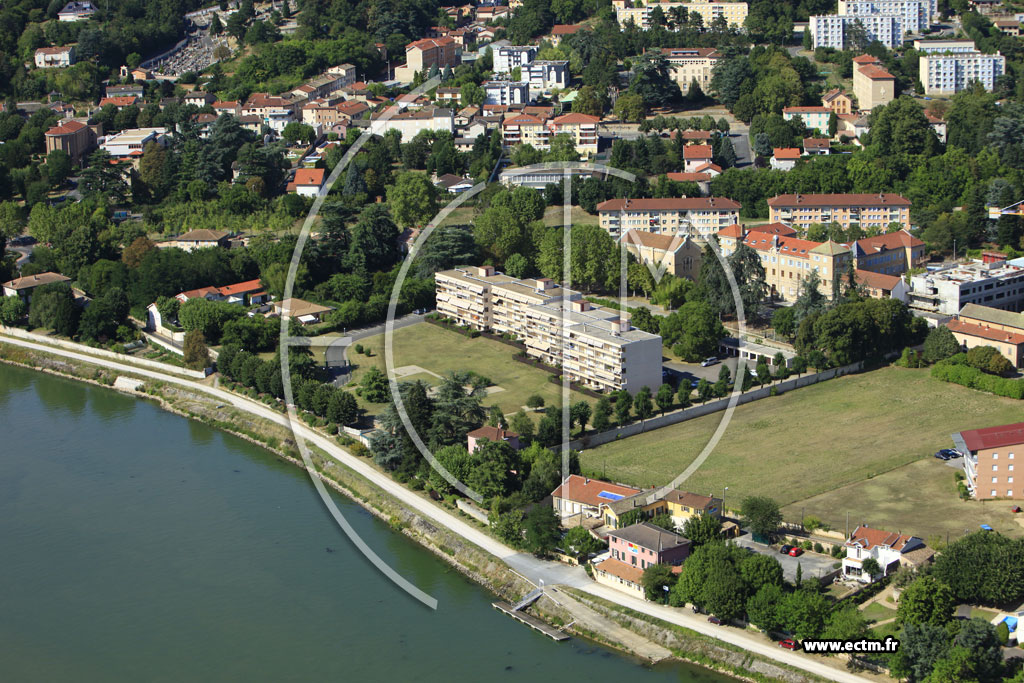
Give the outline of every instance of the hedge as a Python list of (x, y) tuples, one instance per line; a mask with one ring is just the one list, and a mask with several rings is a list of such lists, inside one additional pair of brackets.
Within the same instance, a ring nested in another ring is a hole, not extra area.
[(955, 362), (942, 361), (933, 366), (931, 370), (931, 376), (940, 380), (959, 384), (970, 388), (988, 392), (996, 395), (1018, 399), (1024, 399), (1024, 380), (1009, 379), (985, 373), (975, 368)]

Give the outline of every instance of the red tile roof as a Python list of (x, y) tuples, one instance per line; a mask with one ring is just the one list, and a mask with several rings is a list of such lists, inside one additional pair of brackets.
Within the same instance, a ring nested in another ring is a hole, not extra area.
[(798, 233), (794, 228), (781, 223), (769, 223), (750, 226), (748, 228), (748, 232), (754, 232), (791, 237), (796, 237)]
[(221, 294), (226, 296), (243, 293), (252, 293), (257, 292), (262, 289), (262, 285), (260, 279), (255, 279), (248, 281), (242, 282), (218, 288)]
[(774, 148), (773, 153), (773, 158), (780, 160), (797, 160), (801, 157), (801, 152), (799, 148)]
[(598, 211), (616, 211), (625, 209), (644, 210), (707, 210), (711, 209), (726, 210), (737, 210), (741, 209), (741, 204), (731, 199), (718, 197), (696, 197), (688, 198), (614, 199), (604, 201), (597, 205)]
[(830, 140), (827, 138), (805, 138), (803, 141), (803, 145), (804, 149), (830, 149)]
[(467, 436), (478, 439), (485, 438), (493, 442), (498, 442), (513, 438), (517, 438), (518, 434), (501, 428), (488, 425), (485, 425), (468, 433)]
[(892, 206), (909, 207), (912, 203), (901, 195), (890, 193), (866, 194), (846, 194), (783, 194), (767, 200), (767, 204), (771, 207), (808, 206), (814, 207), (833, 206)]
[(867, 253), (872, 254), (884, 251), (924, 246), (924, 243), (919, 239), (913, 236), (905, 230), (899, 230), (861, 239), (856, 242), (857, 246)]
[(513, 125), (526, 125), (543, 126), (543, 121), (533, 116), (525, 114), (522, 114), (507, 118), (502, 123), (502, 127)]
[(85, 124), (78, 121), (71, 120), (62, 123), (46, 131), (45, 135), (53, 136), (68, 135), (76, 133), (88, 127)]
[(872, 289), (876, 289), (891, 292), (901, 281), (901, 277), (859, 269), (855, 269), (855, 278), (857, 283)]
[(600, 121), (600, 117), (577, 113), (568, 113), (552, 119), (552, 123), (556, 125), (565, 125), (569, 124), (573, 125), (578, 124), (596, 124)]
[(676, 172), (666, 174), (666, 176), (669, 180), (677, 182), (705, 182), (710, 181), (711, 177), (710, 173), (694, 172), (692, 173)]
[(556, 35), (561, 36), (574, 34), (580, 30), (585, 28), (585, 25), (581, 24), (569, 24), (565, 25), (561, 24), (555, 24), (551, 30), (551, 35)]
[(862, 54), (852, 59), (853, 62), (860, 65), (878, 63), (881, 61), (878, 58), (871, 55), (866, 54)]
[[(639, 493), (639, 490), (629, 487), (587, 478), (573, 474), (567, 480), (553, 491), (552, 496), (595, 507), (612, 502), (619, 496), (626, 497)], [(613, 498), (600, 497), (601, 492), (613, 494)]]
[(867, 65), (859, 69), (859, 72), (866, 77), (873, 80), (895, 80), (895, 77), (884, 69), (874, 65)]
[(783, 113), (801, 114), (804, 113), (829, 113), (833, 110), (829, 108), (820, 106), (798, 106), (794, 107), (787, 107), (783, 109)]
[(449, 37), (442, 37), (438, 38), (425, 38), (411, 43), (406, 46), (406, 50), (417, 49), (423, 50), (430, 49), (447, 45), (454, 44), (454, 40)]
[(1006, 446), (1015, 446), (1019, 444), (1024, 444), (1024, 422), (979, 429), (961, 431), (960, 435), (970, 451), (975, 452), (983, 449), (998, 448)]
[(307, 169), (303, 168), (296, 171), (293, 181), (289, 182), (287, 188), (289, 192), (300, 186), (305, 187), (322, 187), (325, 177), (325, 169)]
[(1017, 345), (1024, 344), (1024, 335), (997, 329), (984, 325), (969, 323), (959, 320), (951, 320), (946, 324), (950, 331), (980, 338), (992, 341)]
[(602, 571), (639, 586), (642, 586), (643, 570), (629, 565), (621, 561), (614, 558), (609, 558), (594, 566), (595, 571)]
[(101, 99), (98, 106), (101, 108), (109, 104), (119, 107), (126, 107), (135, 104), (138, 100), (138, 98), (133, 96), (121, 96), (117, 97), (106, 97)]
[(862, 525), (857, 527), (847, 542), (847, 545), (858, 545), (867, 550), (877, 546), (887, 546), (899, 552), (915, 537), (868, 527)]
[(705, 159), (709, 160), (713, 157), (711, 145), (690, 145), (685, 147), (684, 148), (684, 159), (688, 160)]
[(798, 258), (809, 258), (809, 253), (815, 248), (821, 245), (821, 243), (792, 237), (769, 235), (765, 233), (748, 233), (743, 243), (757, 250), (766, 251), (771, 249), (777, 244), (780, 254)]
[(743, 227), (738, 224), (733, 224), (720, 229), (717, 234), (721, 236), (735, 238), (742, 238), (744, 235)]

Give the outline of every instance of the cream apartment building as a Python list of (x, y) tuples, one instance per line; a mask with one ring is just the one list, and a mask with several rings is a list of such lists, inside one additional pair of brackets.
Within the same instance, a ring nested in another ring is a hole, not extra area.
[(785, 194), (767, 200), (769, 211), (769, 221), (782, 223), (804, 230), (816, 223), (823, 224), (837, 223), (848, 229), (851, 223), (857, 223), (863, 228), (875, 226), (885, 228), (892, 223), (898, 223), (904, 229), (910, 229), (910, 200), (893, 193), (873, 194)]
[(834, 241), (818, 242), (806, 240), (783, 234), (774, 234), (770, 226), (760, 226), (747, 230), (738, 225), (732, 225), (719, 232), (718, 239), (723, 255), (729, 255), (735, 252), (741, 242), (752, 249), (760, 256), (772, 297), (792, 302), (798, 298), (801, 282), (809, 277), (812, 271), (817, 271), (820, 280), (819, 292), (828, 298), (832, 297), (832, 283), (835, 276), (844, 274), (852, 257), (851, 249)]
[(444, 270), (435, 274), (437, 309), (439, 313), (473, 329), (507, 333), (523, 341), (529, 355), (553, 366), (560, 366), (571, 380), (595, 389), (609, 391), (624, 389), (635, 395), (644, 385), (652, 389), (661, 383), (661, 337), (633, 328), (619, 311), (596, 306), (585, 300), (579, 292), (565, 289), (548, 279), (522, 280), (497, 272), (490, 266)]
[(613, 5), (620, 28), (631, 22), (645, 30), (650, 28), (650, 14), (654, 7), (660, 7), (666, 15), (673, 7), (685, 7), (689, 13), (696, 13), (700, 15), (705, 26), (710, 25), (716, 18), (723, 17), (730, 27), (743, 28), (748, 12), (748, 4), (744, 2), (711, 2), (707, 1), (685, 2), (670, 1), (664, 2), (648, 2), (642, 3), (635, 0), (613, 0)]
[(618, 237), (628, 230), (633, 229), (662, 234), (678, 234), (697, 239), (705, 238), (718, 232), (721, 228), (738, 223), (741, 204), (733, 200), (719, 197), (695, 197), (687, 198), (618, 199), (608, 200), (597, 205), (600, 226), (614, 237)]
[(895, 98), (895, 77), (884, 69), (881, 63), (877, 58), (867, 55), (863, 55), (854, 59), (853, 80), (854, 95), (857, 99), (859, 111), (868, 112), (877, 107), (886, 105)]

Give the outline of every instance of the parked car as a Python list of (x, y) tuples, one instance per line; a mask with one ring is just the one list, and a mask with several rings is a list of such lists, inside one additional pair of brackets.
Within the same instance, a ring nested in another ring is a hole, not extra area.
[(803, 554), (804, 550), (798, 547), (794, 547), (789, 550), (788, 555), (792, 557), (797, 557)]
[(795, 640), (791, 638), (786, 638), (778, 641), (778, 645), (783, 648), (791, 650), (797, 650), (798, 646)]
[(782, 554), (789, 554), (790, 552), (793, 548), (793, 546), (789, 545), (782, 545), (779, 551), (781, 555)]
[(711, 366), (719, 362), (716, 357), (710, 357), (701, 362), (701, 367), (706, 367)]
[(943, 451), (945, 450), (941, 450), (934, 453), (934, 457), (941, 460), (945, 461), (949, 460), (949, 456)]
[(721, 625), (721, 620), (717, 617), (713, 615), (708, 617), (708, 622), (713, 624), (716, 625)]
[(1015, 505), (1011, 507), (1011, 512), (1016, 513), (1022, 512), (1021, 511), (1021, 507), (1016, 505)]
[(941, 449), (934, 454), (934, 458), (935, 457), (942, 460), (948, 460), (956, 458), (962, 456), (959, 452), (953, 449)]

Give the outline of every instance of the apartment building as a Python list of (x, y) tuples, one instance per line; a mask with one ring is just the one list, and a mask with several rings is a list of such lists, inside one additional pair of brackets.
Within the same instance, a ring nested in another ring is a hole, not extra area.
[(677, 277), (684, 277), (695, 281), (698, 277), (702, 260), (702, 247), (688, 236), (661, 234), (640, 230), (630, 229), (624, 235), (621, 241), (628, 251), (642, 263), (658, 269), (664, 268), (664, 272)]
[(597, 204), (600, 226), (616, 239), (627, 231), (633, 229), (660, 234), (681, 235), (697, 239), (702, 239), (715, 234), (722, 228), (738, 222), (741, 204), (733, 200), (719, 197), (696, 197), (688, 198), (612, 199)]
[(426, 38), (410, 43), (406, 46), (406, 62), (405, 66), (395, 68), (394, 73), (395, 79), (405, 83), (411, 82), (416, 73), (430, 70), (435, 65), (440, 71), (447, 67), (456, 67), (460, 60), (460, 49), (453, 39), (448, 36), (438, 38)]
[(853, 223), (859, 224), (861, 228), (873, 227), (887, 228), (891, 223), (897, 223), (903, 228), (910, 229), (910, 201), (900, 195), (889, 193), (873, 194), (790, 194), (780, 195), (768, 200), (769, 222), (778, 222), (793, 226), (804, 231), (814, 223), (823, 224), (837, 223), (847, 229)]
[(630, 22), (645, 30), (650, 28), (650, 14), (654, 7), (660, 7), (666, 15), (674, 7), (684, 7), (691, 14), (695, 13), (700, 15), (705, 26), (710, 26), (716, 19), (723, 18), (730, 27), (743, 29), (748, 12), (748, 4), (744, 2), (725, 2), (701, 1), (692, 2), (668, 1), (657, 3), (643, 3), (632, 0), (613, 0), (612, 4), (616, 12), (616, 17), (620, 27), (625, 28)]
[(995, 348), (1017, 368), (1024, 366), (1024, 314), (969, 303), (962, 308), (957, 318), (949, 321), (946, 325), (963, 348), (968, 350), (980, 346), (990, 346)]
[(902, 47), (904, 33), (901, 17), (894, 15), (872, 15), (862, 16), (840, 15), (816, 15), (808, 18), (814, 48), (823, 47), (841, 50), (848, 48), (850, 43), (849, 34), (851, 26), (860, 23), (864, 28), (868, 43), (877, 40), (890, 50)]
[(535, 60), (521, 69), (520, 78), (528, 83), (531, 97), (550, 90), (567, 88), (569, 84), (569, 77), (568, 60)]
[(976, 261), (966, 264), (959, 264), (943, 269), (911, 276), (908, 302), (911, 307), (952, 316), (957, 314), (967, 304), (972, 303), (994, 308), (1018, 312), (1024, 310), (1024, 268), (1003, 261), (988, 263)]
[(1024, 498), (1024, 488), (1014, 483), (1016, 454), (1020, 450), (1024, 456), (1024, 422), (999, 426), (962, 431), (953, 434), (952, 439), (956, 448), (964, 454), (965, 484), (973, 497), (980, 500), (1000, 498), (1019, 499)]
[(536, 117), (525, 114), (521, 114), (504, 119), (502, 125), (503, 144), (510, 148), (520, 144), (527, 144), (539, 149), (548, 149), (549, 131), (544, 121)]
[(997, 79), (1006, 73), (1006, 59), (1000, 53), (990, 54), (960, 52), (949, 54), (930, 53), (919, 56), (919, 72), (926, 96), (951, 95), (966, 89), (972, 82), (979, 81), (986, 90), (993, 90)]
[(793, 119), (799, 116), (806, 128), (812, 129), (823, 135), (827, 135), (828, 131), (828, 124), (832, 111), (829, 107), (799, 106), (787, 107), (783, 109), (783, 118), (788, 121)]
[(891, 15), (899, 17), (902, 32), (918, 33), (932, 24), (932, 12), (930, 0), (838, 0), (837, 14), (858, 17), (866, 17), (878, 15)]
[(582, 156), (596, 155), (598, 148), (598, 117), (575, 113), (568, 113), (546, 121), (528, 114), (514, 115), (502, 121), (503, 144), (509, 148), (522, 144), (528, 144), (537, 149), (548, 149), (552, 137), (559, 134), (566, 134), (570, 136), (578, 153)]
[(913, 42), (914, 49), (919, 53), (936, 54), (960, 54), (977, 52), (976, 46), (973, 40), (924, 40), (918, 39)]
[(633, 328), (619, 311), (596, 306), (585, 300), (579, 292), (565, 289), (548, 279), (522, 280), (497, 272), (489, 266), (442, 271), (435, 275), (437, 308), (438, 312), (468, 327), (513, 335), (525, 343), (529, 355), (549, 365), (560, 367), (568, 378), (593, 389), (609, 391), (624, 389), (634, 394), (644, 387), (661, 386), (661, 337)]
[(691, 85), (695, 80), (703, 92), (707, 93), (710, 89), (713, 68), (723, 57), (715, 48), (662, 48), (661, 53), (670, 66), (669, 73), (679, 86), (683, 94), (688, 94)]
[(904, 229), (861, 239), (847, 245), (853, 250), (856, 269), (891, 275), (900, 275), (911, 269), (923, 267), (927, 261), (924, 243)]
[(45, 47), (37, 49), (34, 54), (34, 63), (36, 68), (61, 68), (70, 66), (75, 63), (75, 50), (74, 46), (65, 46), (63, 47)]
[(548, 125), (551, 135), (568, 134), (573, 141), (577, 152), (584, 157), (591, 156), (597, 153), (599, 141), (598, 130), (599, 117), (578, 113), (568, 113), (551, 119)]
[(690, 540), (675, 533), (664, 529), (649, 522), (643, 522), (609, 532), (608, 539), (612, 558), (643, 570), (655, 564), (681, 565), (689, 554), (691, 544)]
[(812, 271), (817, 271), (820, 280), (819, 292), (827, 297), (831, 297), (833, 279), (845, 273), (852, 258), (851, 249), (834, 241), (816, 242), (785, 234), (778, 234), (771, 225), (745, 230), (738, 224), (727, 227), (718, 233), (719, 244), (724, 256), (735, 252), (741, 243), (751, 248), (758, 254), (764, 268), (771, 296), (786, 301), (795, 301), (798, 295), (801, 281), (806, 280)]
[(347, 124), (355, 118), (359, 118), (366, 112), (370, 110), (369, 106), (363, 102), (353, 101), (332, 104), (325, 100), (318, 100), (305, 104), (302, 108), (302, 121), (308, 125), (329, 127), (339, 123)]
[(885, 70), (878, 59), (869, 55), (862, 55), (854, 59), (853, 70), (853, 78), (854, 94), (857, 99), (859, 111), (868, 112), (877, 107), (883, 106), (895, 99), (896, 78)]
[(506, 80), (486, 81), (483, 85), (485, 93), (485, 104), (492, 105), (526, 104), (530, 101), (529, 92), (529, 84), (525, 82), (515, 82)]
[(494, 73), (499, 74), (510, 74), (514, 68), (521, 68), (531, 63), (536, 57), (538, 50), (538, 46), (505, 46), (492, 51)]

